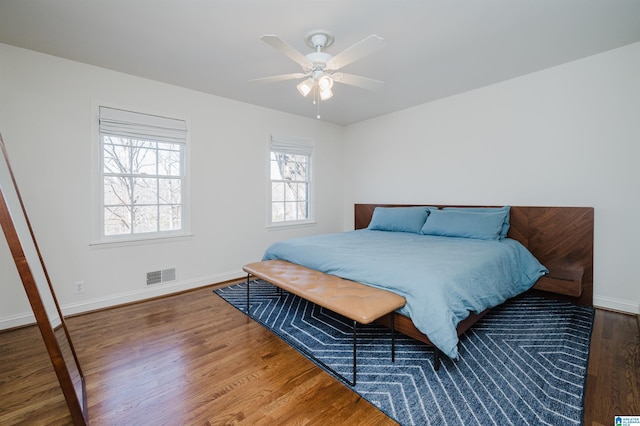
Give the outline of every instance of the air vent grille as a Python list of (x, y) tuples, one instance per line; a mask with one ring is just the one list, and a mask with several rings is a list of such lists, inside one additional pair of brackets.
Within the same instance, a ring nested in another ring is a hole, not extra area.
[(172, 268), (168, 269), (162, 270), (162, 282), (171, 281), (175, 280), (176, 278), (176, 272), (175, 268)]
[(169, 281), (172, 281), (176, 279), (176, 268), (171, 268), (157, 271), (148, 272), (146, 275), (146, 281), (147, 285), (153, 285)]

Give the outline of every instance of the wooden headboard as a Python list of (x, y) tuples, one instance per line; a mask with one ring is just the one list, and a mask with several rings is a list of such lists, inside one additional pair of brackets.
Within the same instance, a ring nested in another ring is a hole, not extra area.
[[(534, 288), (543, 291), (552, 293), (558, 297), (583, 305), (593, 306), (593, 258), (594, 212), (593, 207), (532, 207), (512, 206), (510, 212), (510, 228), (507, 236), (523, 244), (551, 272), (539, 279)], [(405, 207), (411, 205), (385, 204), (355, 204), (355, 229), (362, 229), (367, 227), (371, 220), (375, 207)], [(428, 204), (437, 207), (493, 207), (491, 206), (451, 206)]]

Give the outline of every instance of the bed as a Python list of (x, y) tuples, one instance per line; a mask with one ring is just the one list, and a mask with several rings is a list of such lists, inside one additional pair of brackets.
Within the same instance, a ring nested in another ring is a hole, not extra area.
[[(394, 314), (395, 330), (434, 346), (452, 359), (457, 359), (457, 338), (490, 309), (523, 292), (533, 289), (553, 297), (564, 298), (579, 304), (592, 305), (593, 241), (593, 209), (581, 207), (531, 207), (435, 206), (355, 204), (355, 231), (278, 242), (267, 249), (263, 260), (281, 259), (326, 273), (395, 292), (407, 298), (407, 305)], [(459, 220), (467, 221), (472, 216), (474, 221), (469, 231), (469, 224), (463, 224), (464, 234), (456, 234)], [(384, 317), (380, 322), (390, 326), (392, 317)], [(499, 220), (506, 209), (506, 221)], [(420, 215), (427, 211), (422, 225)], [(450, 227), (457, 229), (449, 236)], [(410, 259), (417, 254), (420, 261)]]

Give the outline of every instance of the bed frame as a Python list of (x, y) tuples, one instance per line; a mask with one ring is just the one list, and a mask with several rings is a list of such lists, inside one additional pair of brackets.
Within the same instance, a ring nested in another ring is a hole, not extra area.
[[(594, 209), (590, 207), (528, 207), (512, 206), (510, 212), (510, 228), (507, 236), (522, 243), (550, 272), (538, 280), (531, 291), (540, 293), (546, 297), (568, 300), (579, 305), (593, 306), (593, 255)], [(355, 229), (365, 229), (370, 223), (375, 207), (396, 207), (423, 206), (412, 204), (354, 204)], [(395, 313), (395, 330), (433, 346), (427, 336), (417, 329), (408, 317)], [(458, 325), (457, 331), (460, 336), (483, 316), (487, 311), (477, 314), (472, 314)], [(494, 206), (473, 206), (428, 204), (437, 207), (496, 207)], [(387, 316), (377, 321), (387, 326), (391, 326), (391, 318)]]

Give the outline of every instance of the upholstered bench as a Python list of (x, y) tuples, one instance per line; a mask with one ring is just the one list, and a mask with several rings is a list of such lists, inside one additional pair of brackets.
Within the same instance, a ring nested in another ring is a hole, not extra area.
[[(262, 279), (280, 288), (320, 306), (344, 316), (353, 321), (353, 380), (349, 381), (318, 359), (315, 359), (343, 379), (352, 386), (356, 384), (357, 342), (357, 324), (368, 324), (388, 314), (405, 305), (406, 301), (403, 297), (391, 292), (327, 274), (282, 260), (269, 260), (245, 265), (243, 269), (247, 274), (247, 314), (250, 315), (250, 277), (254, 276)], [(392, 344), (392, 360), (394, 360), (395, 336), (394, 315), (390, 315), (391, 320)]]

